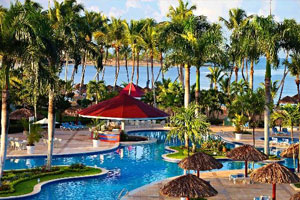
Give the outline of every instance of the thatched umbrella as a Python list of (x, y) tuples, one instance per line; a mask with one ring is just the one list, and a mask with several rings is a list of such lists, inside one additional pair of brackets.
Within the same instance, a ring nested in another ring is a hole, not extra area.
[(161, 195), (169, 197), (186, 197), (187, 199), (192, 198), (201, 198), (214, 196), (218, 194), (218, 193), (210, 184), (210, 183), (203, 180), (194, 175), (190, 174), (188, 174), (179, 177), (169, 182), (163, 186), (160, 191)]
[(66, 109), (63, 113), (65, 115), (73, 117), (78, 117), (78, 112), (82, 110), (83, 108), (77, 105), (78, 106), (73, 106)]
[(283, 98), (278, 102), (281, 104), (296, 104), (297, 102), (293, 97), (287, 96)]
[(299, 174), (299, 144), (291, 144), (288, 148), (283, 151), (282, 152), (280, 155), (281, 157), (288, 158), (294, 158), (294, 156), (298, 158), (297, 161), (297, 171)]
[(262, 167), (258, 169), (251, 173), (250, 177), (252, 181), (256, 182), (273, 184), (273, 186), (272, 199), (275, 200), (276, 198), (276, 184), (281, 183), (296, 183), (300, 182), (300, 180), (298, 176), (294, 173), (292, 171), (276, 162), (275, 162)]
[(238, 147), (228, 152), (227, 152), (226, 156), (231, 159), (241, 161), (245, 161), (245, 177), (247, 177), (248, 161), (255, 161), (255, 162), (264, 160), (268, 159), (268, 156), (258, 150), (254, 147), (250, 145), (244, 145), (239, 147)]
[(199, 171), (203, 171), (215, 169), (219, 169), (223, 167), (223, 165), (216, 160), (216, 159), (211, 156), (201, 152), (198, 152), (180, 161), (178, 164), (179, 167), (186, 170), (193, 170), (197, 171), (197, 176), (200, 177)]
[(34, 116), (34, 112), (30, 110), (25, 108), (20, 108), (22, 109), (18, 109), (10, 113), (9, 118), (12, 120), (21, 120), (23, 118), (29, 119), (27, 118)]
[(300, 192), (299, 192), (295, 194), (289, 199), (292, 200), (300, 200)]

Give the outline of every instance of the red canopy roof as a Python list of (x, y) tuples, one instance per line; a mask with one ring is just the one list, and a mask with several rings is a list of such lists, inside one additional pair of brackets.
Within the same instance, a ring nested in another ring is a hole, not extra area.
[(132, 83), (130, 83), (119, 93), (122, 94), (127, 94), (127, 95), (129, 94), (130, 86), (131, 84), (131, 89), (130, 96), (137, 98), (141, 97), (145, 94), (144, 93), (139, 87)]
[(108, 119), (125, 120), (149, 119), (163, 119), (169, 117), (166, 113), (149, 105), (126, 94), (121, 94), (108, 100), (98, 103), (80, 111), (79, 115), (83, 117), (94, 118)]

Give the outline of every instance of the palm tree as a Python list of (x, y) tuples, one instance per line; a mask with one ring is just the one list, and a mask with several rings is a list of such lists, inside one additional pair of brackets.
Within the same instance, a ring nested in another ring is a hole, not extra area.
[(111, 23), (108, 26), (107, 36), (108, 35), (110, 36), (110, 40), (112, 47), (115, 49), (116, 61), (114, 86), (116, 89), (117, 81), (118, 77), (120, 68), (119, 53), (121, 47), (124, 41), (125, 37), (125, 29), (123, 20), (112, 17), (111, 19)]
[(184, 64), (185, 74), (185, 107), (187, 108), (190, 102), (190, 68), (192, 63), (191, 60), (192, 55), (190, 54), (192, 51), (192, 47), (190, 43), (181, 35), (186, 33), (188, 36), (188, 33), (184, 31), (190, 31), (185, 29), (190, 22), (191, 17), (193, 16), (193, 11), (197, 8), (194, 5), (189, 7), (189, 6), (188, 2), (184, 3), (182, 0), (178, 0), (179, 4), (179, 6), (175, 8), (171, 6), (167, 15), (171, 20), (171, 23), (167, 26), (169, 26), (167, 30), (172, 30), (169, 35), (172, 39), (171, 40), (173, 44), (173, 49), (179, 54), (180, 54), (183, 62), (180, 64)]
[(271, 93), (271, 64), (277, 67), (278, 63), (277, 55), (279, 47), (280, 36), (279, 32), (278, 25), (274, 20), (272, 16), (266, 17), (260, 17), (256, 16), (254, 19), (254, 25), (258, 32), (258, 41), (261, 53), (266, 57), (266, 62), (265, 85), (265, 100), (266, 106), (265, 104), (264, 123), (265, 133), (264, 138), (265, 136), (265, 142), (264, 151), (268, 156), (269, 150), (269, 132), (270, 110), (270, 104), (272, 100)]
[(95, 82), (97, 81), (90, 81), (87, 85), (87, 97), (90, 98), (95, 98), (96, 104), (100, 101), (105, 98), (107, 89), (103, 81)]
[(223, 73), (222, 69), (221, 69), (217, 67), (209, 67), (210, 74), (207, 74), (206, 77), (208, 77), (210, 80), (212, 85), (213, 83), (214, 85), (214, 89), (217, 90), (218, 90), (218, 85), (217, 85), (223, 78), (225, 74), (221, 74)]
[(25, 51), (28, 43), (34, 36), (34, 30), (32, 30), (32, 24), (30, 24), (30, 18), (39, 19), (35, 17), (41, 12), (40, 6), (37, 4), (26, 1), (24, 5), (17, 1), (15, 4), (11, 4), (9, 9), (0, 8), (0, 56), (2, 56), (2, 66), (1, 68), (3, 84), (2, 85), (2, 90), (1, 123), (1, 139), (0, 162), (0, 178), (2, 177), (4, 168), (7, 150), (7, 137), (9, 125), (9, 111), (10, 89), (10, 70), (14, 67), (16, 59), (21, 57), (21, 56)]
[(249, 19), (246, 14), (245, 11), (239, 8), (229, 9), (229, 20), (223, 19), (225, 18), (220, 17), (219, 20), (224, 22), (225, 26), (230, 30), (232, 30), (231, 41), (232, 46), (234, 50), (234, 59), (233, 57), (235, 76), (236, 76), (235, 80), (237, 83), (238, 79), (238, 73), (239, 69), (237, 63), (238, 60), (240, 60), (239, 56), (240, 54), (241, 48), (240, 48), (238, 43), (239, 43), (241, 36), (239, 29), (247, 24)]
[(171, 127), (175, 127), (168, 132), (167, 139), (171, 140), (169, 139), (177, 138), (183, 141), (184, 141), (187, 136), (188, 139), (186, 144), (185, 142), (185, 147), (189, 150), (189, 141), (193, 142), (192, 143), (192, 152), (195, 152), (196, 148), (196, 144), (200, 143), (203, 139), (205, 137), (210, 134), (210, 125), (207, 121), (206, 116), (195, 112), (197, 108), (197, 106), (193, 105), (189, 105), (188, 108), (181, 108), (179, 112), (175, 113), (175, 115), (170, 118), (170, 123)]
[(295, 80), (295, 81), (297, 88), (298, 100), (300, 103), (300, 77), (299, 79), (300, 75), (300, 53), (296, 52), (295, 53), (291, 55), (291, 63), (288, 63), (288, 68), (291, 74), (292, 75), (296, 77)]

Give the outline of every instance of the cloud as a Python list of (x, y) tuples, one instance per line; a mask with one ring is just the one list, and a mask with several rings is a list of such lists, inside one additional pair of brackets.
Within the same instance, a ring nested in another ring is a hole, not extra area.
[(242, 3), (242, 0), (191, 0), (191, 3), (197, 6), (197, 8), (195, 12), (195, 14), (199, 15), (203, 15), (207, 16), (208, 20), (214, 22), (218, 21), (219, 17), (221, 16), (227, 18), (229, 9), (234, 8), (240, 7)]
[(119, 9), (115, 7), (111, 7), (111, 8), (108, 13), (108, 14), (109, 17), (113, 17), (118, 18), (125, 14), (127, 12), (123, 9)]
[(140, 8), (141, 6), (140, 1), (138, 0), (127, 0), (126, 3), (126, 7), (127, 9), (132, 8)]

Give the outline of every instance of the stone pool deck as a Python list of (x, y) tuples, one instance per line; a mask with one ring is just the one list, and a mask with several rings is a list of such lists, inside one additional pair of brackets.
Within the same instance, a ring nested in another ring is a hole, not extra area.
[[(200, 173), (200, 177), (210, 182), (213, 187), (218, 191), (218, 195), (214, 197), (206, 198), (209, 200), (253, 200), (253, 198), (258, 196), (265, 195), (271, 196), (272, 192), (272, 184), (262, 184), (258, 183), (252, 184), (247, 184), (239, 183), (233, 184), (233, 182), (229, 181), (228, 178), (230, 174), (241, 173), (244, 171), (242, 170), (231, 170), (229, 171), (223, 171)], [(123, 200), (174, 200), (179, 198), (167, 198), (160, 195), (159, 191), (162, 186), (169, 181), (173, 179), (172, 178), (161, 181), (153, 183), (142, 187), (132, 191), (127, 194), (127, 195), (121, 199)], [(282, 200), (286, 200), (290, 198), (296, 191), (288, 184), (277, 184), (277, 199)]]
[[(97, 148), (93, 148), (92, 143), (91, 134), (88, 129), (73, 131), (66, 130), (56, 129), (55, 134), (55, 138), (61, 139), (63, 141), (54, 146), (54, 155), (60, 155), (77, 154), (86, 153), (101, 152), (113, 150), (117, 148), (120, 144), (118, 143), (100, 142), (100, 146)], [(8, 152), (7, 157), (34, 156), (41, 156), (47, 154), (47, 144), (44, 144), (42, 138), (39, 143), (35, 144), (35, 150), (34, 154), (28, 155), (26, 150), (16, 150), (8, 147)], [(126, 131), (147, 130), (168, 130), (168, 128), (164, 128), (163, 126), (157, 125), (155, 127), (135, 128), (130, 126), (126, 127)], [(18, 140), (26, 140), (26, 136), (21, 133), (14, 134), (9, 134), (8, 137), (18, 138)], [(43, 131), (43, 139), (47, 139), (48, 137), (47, 131)]]

